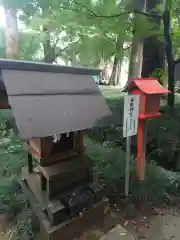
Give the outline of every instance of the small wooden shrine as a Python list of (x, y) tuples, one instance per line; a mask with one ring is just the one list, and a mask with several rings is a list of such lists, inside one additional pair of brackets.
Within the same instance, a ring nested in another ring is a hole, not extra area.
[(20, 136), (25, 140), (28, 153), (28, 166), (22, 169), (22, 180), (25, 190), (28, 194), (31, 204), (40, 220), (41, 230), (41, 240), (50, 239), (54, 240), (59, 239), (68, 240), (81, 233), (89, 222), (90, 226), (97, 217), (103, 216), (107, 203), (104, 192), (104, 187), (93, 181), (92, 164), (90, 159), (85, 153), (85, 148), (83, 140), (83, 136), (84, 130), (103, 124), (111, 114), (92, 76), (99, 75), (99, 70), (58, 66), (49, 64), (0, 60), (1, 78), (0, 91), (1, 89), (0, 101), (2, 98), (2, 108), (6, 108), (10, 105), (12, 109)]

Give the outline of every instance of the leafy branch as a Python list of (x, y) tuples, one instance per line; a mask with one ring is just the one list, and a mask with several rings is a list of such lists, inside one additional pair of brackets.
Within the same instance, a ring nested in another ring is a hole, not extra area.
[(98, 16), (95, 12), (90, 9), (85, 5), (74, 0), (73, 2), (77, 5), (78, 5), (83, 8), (84, 8), (91, 14), (96, 17), (98, 17)]
[(73, 0), (73, 3), (79, 6), (80, 6), (80, 8), (68, 7), (60, 6), (60, 8), (76, 12), (82, 12), (82, 8), (83, 8), (88, 11), (87, 12), (88, 17), (93, 18), (98, 18), (111, 19), (121, 17), (125, 15), (127, 15), (133, 13), (143, 15), (147, 17), (158, 19), (162, 19), (162, 16), (158, 14), (143, 12), (136, 9), (131, 10), (127, 11), (124, 11), (120, 13), (112, 15), (99, 15), (91, 9), (84, 4), (82, 3), (80, 3), (75, 0)]

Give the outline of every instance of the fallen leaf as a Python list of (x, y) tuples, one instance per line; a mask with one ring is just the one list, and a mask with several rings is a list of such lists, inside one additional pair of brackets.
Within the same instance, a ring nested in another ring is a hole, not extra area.
[(138, 223), (134, 220), (130, 220), (132, 221), (128, 221), (134, 225), (136, 225)]
[(149, 224), (145, 224), (145, 228), (151, 228), (151, 225)]

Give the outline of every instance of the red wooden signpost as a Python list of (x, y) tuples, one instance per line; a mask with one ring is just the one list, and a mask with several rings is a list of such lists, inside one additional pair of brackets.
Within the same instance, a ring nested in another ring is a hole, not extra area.
[(137, 78), (133, 80), (132, 80), (130, 84), (128, 85), (128, 89), (131, 94), (136, 94), (140, 95), (139, 119), (138, 124), (137, 150), (137, 171), (138, 179), (143, 182), (145, 175), (145, 164), (146, 146), (147, 124), (147, 120), (155, 117), (159, 117), (160, 115), (159, 111), (160, 107), (160, 98), (162, 94), (164, 94), (168, 93), (168, 90), (162, 86), (161, 85), (156, 78)]

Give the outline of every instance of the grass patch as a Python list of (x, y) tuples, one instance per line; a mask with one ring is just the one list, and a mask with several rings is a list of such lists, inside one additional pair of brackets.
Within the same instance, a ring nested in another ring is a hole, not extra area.
[(90, 157), (93, 161), (94, 165), (94, 170), (95, 174), (98, 178), (99, 179), (105, 181), (108, 185), (115, 186), (115, 188), (117, 184), (121, 184), (124, 178), (125, 160), (125, 154), (121, 149), (117, 148), (112, 148), (108, 146), (105, 144), (101, 145), (97, 142), (93, 141), (88, 138), (87, 138), (85, 142), (86, 146), (86, 152)]
[[(143, 184), (140, 185), (137, 179), (136, 174), (136, 158), (132, 156), (131, 163), (131, 182), (130, 189), (131, 195), (130, 199), (134, 202), (145, 201), (150, 202), (154, 204), (158, 204), (166, 200), (168, 200), (171, 195), (179, 196), (180, 192), (180, 174), (171, 172), (166, 170), (159, 166), (154, 162), (147, 164), (146, 173), (146, 178)], [(98, 179), (111, 187), (113, 191), (117, 193), (118, 195), (124, 193), (124, 186), (125, 164), (125, 155), (124, 151), (119, 148), (115, 148), (104, 144), (103, 145), (88, 138), (85, 141), (87, 149), (86, 151), (93, 161), (94, 167), (94, 171), (95, 175)]]
[[(19, 137), (15, 135), (12, 129), (13, 123), (12, 115), (10, 111), (3, 111), (0, 115), (0, 214), (4, 214), (8, 216), (9, 220), (13, 221), (13, 219), (18, 219), (19, 214), (23, 211), (28, 208), (28, 202), (25, 195), (22, 191), (20, 184), (20, 175), (21, 167), (26, 164), (26, 153), (23, 148), (23, 144)], [(27, 238), (18, 238), (18, 234), (22, 231), (20, 229), (17, 233), (17, 239), (36, 239), (31, 237)], [(19, 224), (19, 220), (16, 220), (16, 225), (15, 223), (14, 228), (18, 228)], [(27, 221), (24, 221), (24, 224), (27, 225)], [(32, 231), (30, 227), (28, 231)], [(27, 235), (32, 236), (32, 233)]]

